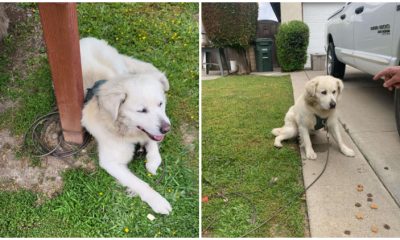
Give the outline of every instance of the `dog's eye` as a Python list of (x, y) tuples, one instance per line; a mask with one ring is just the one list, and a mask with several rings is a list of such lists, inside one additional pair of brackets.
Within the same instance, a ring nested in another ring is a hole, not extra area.
[(159, 104), (159, 107), (161, 107), (163, 103), (161, 101)]
[(335, 94), (337, 92), (335, 90), (331, 93)]
[(145, 108), (142, 109), (137, 111), (138, 112), (142, 113), (146, 113), (149, 111)]
[(325, 91), (322, 91), (321, 94), (326, 95), (327, 93), (326, 89)]

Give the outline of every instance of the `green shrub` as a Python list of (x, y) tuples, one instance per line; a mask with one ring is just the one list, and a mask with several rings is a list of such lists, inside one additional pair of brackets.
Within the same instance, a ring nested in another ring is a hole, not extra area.
[(291, 71), (302, 70), (307, 60), (307, 49), (309, 42), (309, 30), (308, 26), (304, 23), (300, 21), (295, 20), (281, 25), (278, 32), (276, 36), (276, 42), (277, 54), (278, 60), (282, 70), (286, 72)]
[(202, 21), (208, 37), (216, 47), (222, 47), (245, 48), (254, 40), (256, 33), (258, 10), (258, 3), (202, 3)]

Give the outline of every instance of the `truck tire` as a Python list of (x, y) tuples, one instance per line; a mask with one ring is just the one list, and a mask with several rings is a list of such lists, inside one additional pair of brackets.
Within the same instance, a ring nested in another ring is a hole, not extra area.
[(395, 93), (395, 117), (397, 129), (399, 136), (400, 134), (400, 89), (398, 88), (396, 88)]
[(327, 71), (327, 75), (330, 75), (337, 78), (343, 79), (345, 72), (345, 67), (346, 65), (338, 60), (335, 53), (334, 49), (335, 49), (333, 42), (330, 42), (328, 47), (327, 54), (327, 63), (326, 67)]

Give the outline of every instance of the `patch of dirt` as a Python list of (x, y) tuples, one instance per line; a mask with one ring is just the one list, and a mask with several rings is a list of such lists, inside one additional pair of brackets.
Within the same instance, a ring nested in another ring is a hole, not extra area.
[(202, 238), (212, 238), (213, 237), (211, 233), (208, 231), (204, 231), (202, 234)]
[(188, 147), (190, 152), (194, 152), (195, 149), (194, 142), (197, 138), (198, 137), (196, 129), (192, 126), (187, 123), (183, 123), (180, 127), (180, 129), (179, 129), (182, 134), (183, 138), (183, 141), (184, 145)]
[(182, 138), (182, 143), (184, 144), (185, 150), (187, 153), (189, 160), (186, 164), (187, 166), (197, 172), (198, 172), (199, 168), (198, 157), (198, 153), (196, 150), (196, 139), (198, 139), (198, 132), (196, 128), (196, 127), (187, 123), (184, 123), (179, 126), (179, 130), (181, 134)]
[(21, 21), (26, 21), (26, 18), (29, 16), (27, 15), (32, 16), (32, 13), (27, 12), (22, 8), (18, 7), (16, 3), (4, 3), (3, 5), (6, 12), (8, 18), (9, 18), (11, 25), (10, 23), (10, 28), (11, 30), (14, 26), (15, 28), (15, 23)]
[(26, 157), (19, 159), (16, 158), (15, 153), (17, 148), (22, 145), (22, 138), (16, 138), (12, 136), (8, 130), (0, 130), (0, 189), (4, 190), (15, 191), (22, 188), (23, 189), (31, 190), (35, 192), (42, 193), (49, 198), (54, 196), (62, 190), (63, 182), (61, 175), (66, 169), (81, 168), (92, 172), (96, 167), (93, 161), (85, 154), (77, 158), (71, 158), (59, 159), (52, 156), (42, 157), (39, 166), (32, 166), (31, 161)]
[(7, 34), (9, 23), (9, 18), (8, 18), (6, 13), (4, 9), (4, 4), (0, 4), (0, 40), (2, 40)]
[(285, 237), (290, 236), (290, 231), (286, 229), (286, 227), (281, 223), (275, 223), (270, 227), (269, 232), (271, 237), (276, 238)]
[[(12, 65), (9, 66), (10, 70), (17, 71), (20, 78), (24, 79), (33, 67), (37, 67), (34, 62), (27, 63), (29, 60), (34, 58), (39, 55), (46, 56), (45, 50), (45, 46), (41, 24), (35, 16), (38, 10), (34, 8), (24, 8), (20, 7), (15, 3), (7, 3), (5, 6), (5, 10), (10, 20), (9, 30), (9, 35), (12, 35), (12, 41), (17, 42), (17, 46), (11, 56), (10, 55)], [(21, 27), (22, 22), (25, 26)]]
[(0, 101), (0, 114), (4, 113), (4, 112), (10, 108), (14, 108), (18, 107), (18, 103), (16, 102), (11, 101), (9, 100), (1, 101), (1, 98)]

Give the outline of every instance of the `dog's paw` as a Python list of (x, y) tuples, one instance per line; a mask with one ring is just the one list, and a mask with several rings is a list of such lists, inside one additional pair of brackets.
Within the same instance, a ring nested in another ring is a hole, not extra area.
[(355, 156), (355, 152), (351, 149), (346, 146), (344, 146), (340, 148), (341, 152), (346, 156), (349, 157), (353, 157)]
[(142, 198), (143, 200), (144, 201), (149, 204), (153, 211), (157, 213), (162, 214), (168, 215), (172, 210), (172, 208), (169, 202), (163, 197), (158, 193), (153, 190), (153, 191), (145, 194), (147, 195)]
[(281, 128), (275, 128), (273, 129), (272, 129), (271, 133), (276, 136), (279, 136), (280, 134)]
[(152, 175), (156, 175), (157, 170), (160, 165), (162, 160), (160, 155), (157, 151), (157, 153), (151, 153), (151, 152), (146, 156), (147, 160), (146, 163), (146, 167), (147, 171), (151, 173)]
[(312, 150), (308, 151), (306, 151), (306, 158), (308, 159), (315, 160), (317, 158), (317, 154)]
[(157, 162), (153, 161), (149, 161), (146, 163), (146, 167), (147, 171), (151, 173), (152, 175), (156, 175), (158, 167), (160, 166), (161, 162), (162, 161)]
[(275, 147), (278, 148), (282, 148), (283, 146), (281, 142), (279, 141), (275, 141), (274, 144)]

